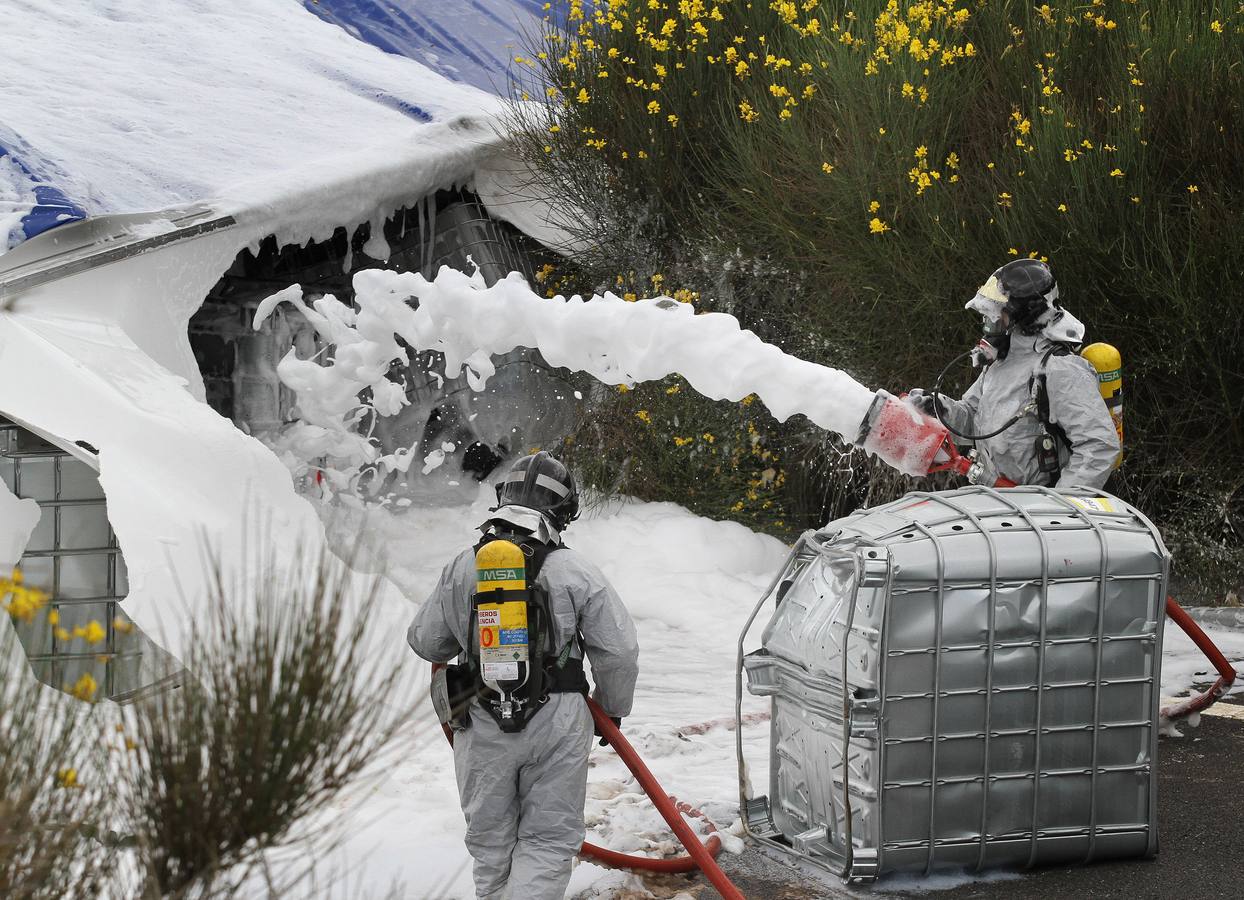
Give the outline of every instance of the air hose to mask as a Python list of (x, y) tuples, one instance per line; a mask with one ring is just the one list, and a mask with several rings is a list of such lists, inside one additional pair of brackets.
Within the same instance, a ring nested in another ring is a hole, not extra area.
[(933, 411), (938, 421), (950, 432), (960, 438), (973, 442), (992, 438), (1002, 433), (1013, 426), (1025, 415), (1029, 408), (1027, 404), (1000, 427), (993, 431), (983, 434), (975, 435), (962, 432), (958, 430), (943, 418), (940, 400), (942, 394), (940, 388), (946, 375), (952, 367), (961, 360), (972, 355), (974, 351), (970, 350), (954, 358), (946, 365), (937, 378), (931, 393), (933, 401)]
[[(705, 818), (700, 812), (666, 794), (624, 735), (594, 700), (587, 696), (586, 701), (597, 729), (616, 751), (677, 837), (688, 851), (688, 855), (665, 859), (630, 855), (584, 842), (579, 854), (605, 866), (670, 874), (688, 873), (698, 868), (727, 900), (744, 900), (744, 896), (731, 882), (714, 860), (722, 848), (721, 840), (714, 834), (703, 844), (682, 817), (683, 813), (696, 817)], [(441, 725), (447, 739), (453, 746), (453, 730), (447, 725)], [(433, 665), (434, 673), (442, 666)]]

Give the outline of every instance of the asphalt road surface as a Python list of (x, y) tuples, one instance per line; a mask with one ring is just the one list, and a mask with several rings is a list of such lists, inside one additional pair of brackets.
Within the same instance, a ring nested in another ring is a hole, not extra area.
[[(1159, 745), (1159, 854), (1155, 859), (1105, 862), (1086, 866), (1055, 866), (1015, 873), (994, 873), (990, 878), (970, 881), (948, 889), (914, 892), (931, 900), (1046, 900), (1050, 898), (1216, 898), (1244, 899), (1244, 706), (1224, 707), (1233, 716), (1204, 716), (1198, 729), (1183, 728), (1182, 738), (1162, 738)], [(884, 879), (877, 889), (846, 888), (836, 881), (823, 882), (803, 877), (751, 850), (740, 856), (722, 855), (722, 866), (749, 900), (809, 900), (852, 897), (876, 898), (911, 896), (911, 892), (886, 887)], [(645, 881), (655, 898), (672, 898), (679, 894), (705, 900), (720, 897), (703, 876), (669, 876)]]

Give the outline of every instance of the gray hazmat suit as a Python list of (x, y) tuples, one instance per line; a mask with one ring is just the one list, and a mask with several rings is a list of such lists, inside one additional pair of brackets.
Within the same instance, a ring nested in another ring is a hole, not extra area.
[[(1074, 353), (1066, 355), (1051, 354), (1045, 364), (1050, 421), (1062, 427), (1071, 444), (1070, 448), (1058, 440), (1061, 473), (1054, 487), (1102, 487), (1110, 474), (1121, 447), (1110, 414), (1100, 394), (1096, 372), (1089, 362)], [(987, 434), (999, 428), (1029, 402), (1033, 396), (1032, 381), (1046, 354), (1056, 344), (1043, 334), (1029, 336), (1013, 333), (1006, 357), (989, 364), (959, 401), (941, 395), (941, 400), (949, 408), (945, 420), (958, 431), (970, 434)], [(998, 473), (1020, 484), (1047, 484), (1049, 477), (1038, 468), (1036, 442), (1041, 426), (1036, 410), (1030, 411), (998, 436), (977, 441), (976, 446)]]
[[(460, 798), (467, 824), (466, 845), (474, 860), (473, 874), (478, 898), (520, 900), (561, 900), (569, 880), (573, 861), (585, 837), (584, 808), (589, 753), (593, 734), (593, 721), (584, 699), (575, 693), (555, 693), (519, 733), (504, 734), (488, 712), (473, 701), (469, 727), (455, 732), (454, 757)], [(570, 548), (549, 552), (535, 581), (547, 590), (559, 647), (576, 640), (573, 656), (587, 655), (595, 685), (594, 697), (609, 716), (622, 717), (630, 713), (637, 674), (638, 645), (635, 627), (623, 603), (598, 568)], [(448, 662), (471, 645), (472, 600), (476, 582), (474, 550), (467, 549), (445, 568), (434, 591), (420, 609), (408, 631), (408, 643), (419, 656), (433, 662)], [(582, 635), (583, 647), (577, 647), (576, 632)]]

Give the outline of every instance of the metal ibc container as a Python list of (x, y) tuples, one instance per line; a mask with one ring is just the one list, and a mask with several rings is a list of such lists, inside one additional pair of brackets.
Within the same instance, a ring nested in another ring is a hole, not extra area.
[(740, 657), (751, 693), (772, 697), (769, 796), (743, 799), (749, 830), (759, 839), (798, 853), (850, 880), (869, 880), (886, 872), (1064, 863), (1156, 854), (1156, 746), (1162, 628), (1169, 556), (1155, 527), (1135, 509), (1107, 493), (1026, 487), (1007, 490), (971, 487), (942, 493), (913, 493), (895, 502), (847, 517), (801, 539), (767, 597), (777, 603), (759, 651)]

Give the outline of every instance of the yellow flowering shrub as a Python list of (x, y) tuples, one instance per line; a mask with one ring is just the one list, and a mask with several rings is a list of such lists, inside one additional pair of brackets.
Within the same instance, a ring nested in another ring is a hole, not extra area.
[[(1244, 226), (1244, 9), (1234, 6), (1096, 0), (1082, 7), (975, 0), (858, 0), (848, 3), (759, 0), (570, 2), (565, 15), (551, 16), (537, 47), (523, 48), (525, 91), (552, 99), (517, 120), (520, 145), (542, 176), (586, 208), (584, 269), (598, 276), (639, 267), (678, 273), (680, 287), (700, 293), (696, 309), (725, 309), (801, 356), (847, 367), (867, 384), (895, 388), (927, 382), (945, 363), (946, 350), (971, 341), (974, 323), (957, 308), (989, 271), (1015, 254), (1050, 259), (1072, 309), (1094, 335), (1126, 347), (1129, 375), (1145, 386), (1128, 404), (1137, 423), (1120, 483), (1144, 470), (1148, 482), (1119, 490), (1153, 491), (1153, 514), (1177, 516), (1193, 495), (1225, 511), (1238, 501), (1226, 473), (1244, 467), (1244, 437), (1237, 408), (1244, 384), (1226, 341), (1207, 341), (1220, 327), (1215, 299), (1238, 295), (1238, 237)], [(704, 433), (661, 420), (657, 403), (643, 401), (671, 454), (691, 452), (672, 440)], [(1153, 487), (1189, 465), (1204, 473), (1197, 489)]]

